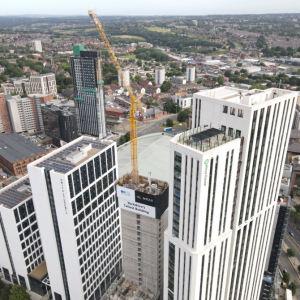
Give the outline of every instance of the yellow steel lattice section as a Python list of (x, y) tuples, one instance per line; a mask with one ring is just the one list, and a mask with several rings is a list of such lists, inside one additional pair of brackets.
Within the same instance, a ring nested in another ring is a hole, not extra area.
[(144, 95), (140, 95), (137, 99), (130, 86), (116, 57), (107, 37), (101, 24), (97, 17), (97, 14), (91, 10), (89, 10), (88, 13), (96, 27), (102, 41), (105, 45), (111, 59), (117, 70), (120, 72), (123, 83), (129, 94), (131, 101), (131, 105), (129, 117), (130, 131), (131, 160), (131, 172), (133, 183), (138, 184), (139, 180), (138, 164), (137, 155), (137, 131), (136, 116), (137, 108), (142, 106), (138, 100)]

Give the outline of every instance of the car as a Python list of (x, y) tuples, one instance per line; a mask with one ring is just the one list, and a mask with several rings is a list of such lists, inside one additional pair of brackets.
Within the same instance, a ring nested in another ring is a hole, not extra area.
[(289, 234), (293, 237), (294, 237), (294, 233), (290, 231)]
[(287, 273), (287, 270), (285, 269), (281, 272), (283, 272), (283, 274)]

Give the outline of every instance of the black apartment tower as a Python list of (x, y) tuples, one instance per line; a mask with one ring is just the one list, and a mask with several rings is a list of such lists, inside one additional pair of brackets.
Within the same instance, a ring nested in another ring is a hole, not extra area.
[(102, 138), (106, 136), (105, 104), (104, 102), (103, 85), (101, 65), (101, 57), (100, 52), (92, 51), (86, 51), (82, 45), (73, 46), (73, 50), (74, 56), (70, 57), (71, 69), (73, 79), (74, 93), (75, 107), (78, 130), (81, 134), (85, 134)]

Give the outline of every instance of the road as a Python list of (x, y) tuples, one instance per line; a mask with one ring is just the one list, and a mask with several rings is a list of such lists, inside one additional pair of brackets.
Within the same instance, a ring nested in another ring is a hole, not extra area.
[[(297, 275), (296, 272), (290, 263), (286, 255), (282, 250), (279, 259), (279, 266), (281, 270), (286, 269), (288, 273), (290, 273), (291, 282), (295, 282), (299, 287), (300, 285), (300, 283)], [(296, 295), (297, 299), (300, 299), (300, 289), (298, 288)]]
[[(163, 128), (159, 127), (165, 123), (167, 119), (170, 119), (175, 120), (177, 117), (176, 113), (171, 115), (167, 115), (161, 118), (150, 121), (147, 121), (143, 122), (137, 121), (137, 130), (138, 136), (142, 136), (147, 134), (159, 132), (163, 132)], [(119, 125), (109, 127), (112, 128), (110, 129), (116, 131), (119, 135), (123, 135), (130, 130), (129, 129), (129, 120), (127, 119), (123, 119), (123, 123)], [(176, 134), (180, 132), (182, 132), (186, 130), (185, 126), (181, 127), (178, 127), (173, 129), (172, 134)]]

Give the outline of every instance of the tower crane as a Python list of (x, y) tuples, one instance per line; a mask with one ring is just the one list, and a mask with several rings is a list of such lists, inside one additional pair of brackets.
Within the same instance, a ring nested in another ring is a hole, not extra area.
[(124, 74), (121, 66), (115, 55), (113, 50), (103, 28), (96, 14), (93, 10), (89, 10), (88, 13), (92, 20), (96, 28), (101, 39), (105, 46), (114, 65), (119, 72), (121, 76), (124, 87), (128, 90), (131, 101), (131, 104), (129, 116), (130, 135), (131, 161), (131, 171), (132, 183), (137, 185), (139, 182), (138, 159), (137, 158), (137, 132), (136, 113), (142, 106), (139, 100), (141, 99), (144, 94), (141, 94), (137, 97), (135, 93), (133, 93), (131, 87)]

